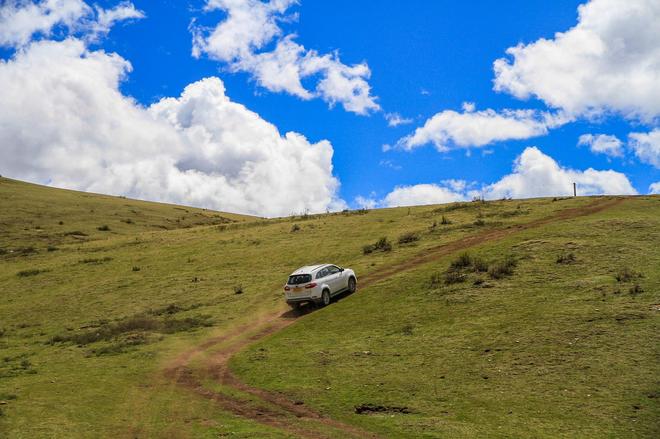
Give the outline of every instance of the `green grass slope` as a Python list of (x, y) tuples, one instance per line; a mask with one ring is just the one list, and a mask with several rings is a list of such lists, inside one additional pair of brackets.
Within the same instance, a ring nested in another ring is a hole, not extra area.
[[(292, 270), (307, 263), (329, 261), (352, 267), (360, 277), (391, 264), (402, 263), (430, 248), (484, 231), (511, 227), (594, 202), (587, 198), (489, 202), (378, 210), (267, 220), (189, 208), (47, 188), (1, 178), (0, 183), (0, 437), (291, 437), (277, 428), (234, 415), (169, 380), (162, 369), (187, 350), (283, 306), (281, 285)], [(567, 436), (643, 436), (652, 433), (658, 419), (658, 342), (657, 338), (659, 197), (639, 197), (599, 214), (529, 230), (471, 251), (492, 265), (510, 253), (518, 260), (513, 274), (496, 280), (465, 267), (457, 276), (465, 281), (444, 286), (444, 273), (452, 257), (396, 275), (299, 320), (293, 326), (240, 354), (231, 364), (244, 380), (302, 400), (326, 414), (389, 436), (423, 435), (440, 436), (551, 436), (553, 430)], [(407, 406), (412, 413), (355, 414), (355, 405)], [(364, 247), (387, 236), (393, 249), (365, 254)], [(614, 279), (617, 270), (627, 267), (644, 275), (619, 282)], [(557, 256), (572, 252), (576, 260), (557, 264)]]
[[(592, 216), (552, 224), (471, 249), (468, 258), (454, 255), (378, 283), (309, 316), (234, 358), (233, 367), (249, 384), (289, 395), (336, 418), (376, 431), (386, 437), (535, 437), (608, 438), (660, 437), (660, 197), (628, 199), (615, 208)], [(512, 257), (511, 272), (503, 262)]]
[(51, 188), (0, 177), (0, 246), (0, 250), (21, 252), (51, 248), (67, 243), (76, 243), (119, 235), (131, 235), (150, 230), (166, 230), (192, 227), (202, 225), (222, 224), (255, 219), (249, 216), (217, 212), (203, 209), (159, 203), (140, 201), (118, 197)]

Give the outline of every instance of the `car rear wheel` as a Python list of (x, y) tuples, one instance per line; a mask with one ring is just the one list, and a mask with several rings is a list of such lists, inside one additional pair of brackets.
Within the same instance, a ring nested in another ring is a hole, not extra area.
[(348, 290), (351, 294), (355, 292), (357, 287), (355, 278), (354, 277), (350, 277), (348, 283)]
[(322, 293), (320, 305), (323, 307), (324, 307), (330, 304), (330, 291), (326, 289), (325, 291), (324, 289)]

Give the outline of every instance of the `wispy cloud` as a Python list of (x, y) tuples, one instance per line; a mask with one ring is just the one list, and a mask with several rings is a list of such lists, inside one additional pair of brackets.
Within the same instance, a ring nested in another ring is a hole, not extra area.
[(412, 123), (414, 121), (410, 118), (403, 117), (398, 113), (385, 113), (384, 117), (390, 127), (395, 127)]

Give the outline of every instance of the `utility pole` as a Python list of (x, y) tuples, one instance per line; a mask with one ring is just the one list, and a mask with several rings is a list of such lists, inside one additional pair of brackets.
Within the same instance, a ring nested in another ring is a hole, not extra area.
[(573, 182), (574, 197), (576, 197), (577, 196), (576, 191), (576, 184), (577, 183)]

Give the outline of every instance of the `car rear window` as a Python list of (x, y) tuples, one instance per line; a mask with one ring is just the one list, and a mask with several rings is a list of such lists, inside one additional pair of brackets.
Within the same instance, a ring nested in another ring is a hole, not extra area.
[(310, 274), (300, 274), (298, 275), (293, 275), (289, 277), (288, 284), (291, 285), (297, 285), (305, 283), (311, 282), (311, 278), (312, 279)]

